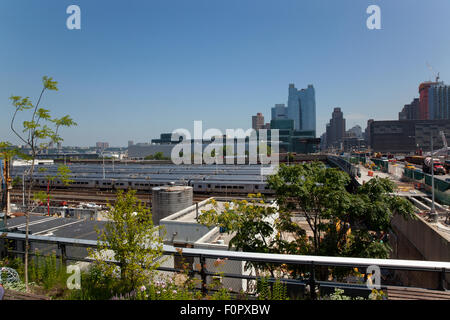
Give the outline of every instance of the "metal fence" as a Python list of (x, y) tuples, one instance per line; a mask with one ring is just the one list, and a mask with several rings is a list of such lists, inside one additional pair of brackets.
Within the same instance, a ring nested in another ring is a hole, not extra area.
[[(229, 288), (234, 292), (244, 291), (251, 292), (256, 282), (262, 275), (254, 268), (245, 269), (247, 263), (255, 263), (303, 268), (304, 276), (294, 278), (285, 276), (278, 280), (285, 284), (292, 293), (303, 295), (308, 294), (312, 299), (316, 299), (316, 292), (333, 292), (334, 288), (341, 288), (360, 296), (367, 296), (372, 290), (364, 283), (353, 283), (317, 278), (321, 271), (330, 268), (359, 268), (367, 275), (366, 270), (375, 266), (385, 275), (392, 271), (423, 272), (429, 272), (437, 276), (438, 281), (433, 289), (447, 290), (449, 282), (450, 262), (359, 258), (316, 256), (276, 254), (257, 253), (197, 248), (182, 248), (164, 245), (163, 250), (165, 259), (158, 270), (162, 273), (171, 273), (185, 271), (182, 267), (180, 262), (187, 262), (189, 274), (199, 279), (199, 289), (206, 293), (211, 282), (219, 279), (224, 287)], [(87, 256), (87, 248), (97, 248), (97, 241), (55, 237), (29, 235), (29, 243), (36, 248), (40, 249), (41, 254), (52, 251), (66, 264), (70, 261), (78, 261), (93, 262)], [(24, 248), (25, 234), (19, 233), (3, 233), (0, 238), (0, 253), (18, 256), (24, 256)], [(277, 277), (269, 274), (268, 281), (275, 282)], [(5, 239), (14, 244), (8, 248), (5, 245)], [(381, 289), (386, 288), (385, 284), (381, 284)]]

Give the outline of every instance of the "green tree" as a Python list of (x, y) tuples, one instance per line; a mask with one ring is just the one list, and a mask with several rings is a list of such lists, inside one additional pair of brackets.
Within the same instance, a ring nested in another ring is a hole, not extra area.
[[(225, 206), (225, 209), (213, 207), (213, 209), (203, 212), (199, 218), (200, 222), (209, 226), (220, 226), (233, 235), (230, 245), (239, 250), (269, 253), (298, 254), (381, 258), (387, 258), (391, 249), (383, 237), (389, 232), (391, 220), (394, 214), (400, 214), (406, 219), (414, 217), (412, 205), (403, 198), (391, 195), (394, 190), (394, 184), (386, 179), (373, 179), (360, 188), (352, 195), (347, 189), (350, 179), (345, 172), (332, 168), (326, 168), (324, 164), (318, 162), (288, 166), (282, 164), (277, 174), (269, 177), (268, 186), (275, 191), (276, 207), (264, 206), (259, 202), (234, 201), (232, 206)], [(253, 264), (261, 269), (269, 270), (273, 275), (276, 267), (265, 264)], [(294, 217), (298, 215), (304, 216), (309, 228), (302, 227)], [(302, 268), (290, 268), (286, 271), (295, 276), (302, 272)]]
[[(29, 154), (25, 157), (31, 161), (31, 167), (27, 172), (27, 180), (31, 180), (34, 174), (35, 160), (38, 154), (49, 147), (50, 142), (57, 143), (64, 141), (59, 132), (61, 128), (75, 126), (76, 124), (70, 116), (66, 115), (59, 118), (51, 116), (50, 110), (40, 107), (45, 91), (58, 91), (57, 82), (50, 77), (44, 76), (42, 79), (42, 88), (36, 104), (33, 104), (29, 97), (13, 96), (10, 97), (11, 102), (14, 109), (10, 124), (11, 129), (14, 134), (25, 147), (29, 149)], [(29, 231), (29, 215), (37, 206), (32, 197), (32, 182), (28, 187), (25, 214), (26, 219), (25, 236), (25, 283), (28, 291), (28, 261), (29, 243), (28, 239)], [(23, 121), (21, 126), (17, 127), (17, 119), (19, 115), (25, 117), (28, 111), (28, 120)], [(15, 149), (14, 153), (19, 156), (22, 154), (19, 150)]]
[[(277, 218), (277, 211), (275, 206), (267, 206), (262, 198), (261, 194), (249, 195), (251, 201), (243, 200), (235, 200), (230, 204), (226, 203), (223, 207), (219, 207), (215, 200), (211, 200), (212, 209), (203, 211), (199, 218), (199, 222), (208, 226), (216, 226), (221, 228), (233, 236), (229, 243), (229, 249), (263, 253), (302, 254), (308, 253), (308, 245), (305, 231), (297, 225), (293, 223), (289, 223), (286, 219)], [(246, 268), (252, 266), (262, 271), (269, 271), (273, 277), (278, 266), (272, 264), (262, 263), (247, 263)], [(292, 232), (296, 232), (298, 236), (293, 242), (286, 237), (286, 233), (278, 232), (281, 230)]]
[[(89, 250), (89, 254), (95, 261), (95, 268), (101, 272), (106, 278), (115, 280), (115, 293), (129, 293), (131, 290), (140, 288), (142, 285), (147, 286), (151, 280), (154, 273), (155, 269), (159, 267), (163, 251), (162, 239), (159, 234), (160, 227), (155, 227), (153, 223), (150, 209), (146, 208), (135, 196), (136, 190), (131, 190), (126, 193), (118, 190), (117, 199), (114, 206), (108, 205), (109, 209), (104, 215), (109, 221), (105, 226), (104, 230), (98, 230), (98, 241), (97, 250)], [(118, 265), (108, 262), (108, 260), (116, 261)]]
[(164, 157), (164, 156), (162, 152), (157, 152), (153, 155), (149, 155), (144, 158), (146, 160), (165, 160), (168, 158)]
[(378, 258), (387, 258), (391, 249), (387, 242), (380, 241), (383, 235), (389, 232), (393, 215), (398, 213), (406, 219), (414, 217), (412, 204), (403, 198), (391, 194), (394, 190), (394, 184), (387, 179), (372, 179), (353, 194), (347, 190), (350, 179), (346, 172), (333, 168), (326, 168), (323, 163), (317, 162), (290, 166), (281, 165), (277, 174), (269, 177), (268, 182), (270, 188), (275, 191), (275, 197), (283, 218), (291, 220), (291, 213), (299, 213), (304, 216), (313, 235), (311, 239), (313, 250), (311, 254), (319, 255), (369, 257)]
[(162, 152), (156, 152), (154, 156), (154, 159), (157, 160), (165, 160), (166, 158), (166, 156), (165, 158)]

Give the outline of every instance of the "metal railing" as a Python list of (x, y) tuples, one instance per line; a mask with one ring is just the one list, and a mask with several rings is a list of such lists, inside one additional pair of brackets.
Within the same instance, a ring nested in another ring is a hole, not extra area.
[[(310, 270), (307, 279), (294, 279), (282, 278), (282, 283), (304, 286), (309, 286), (311, 298), (316, 299), (316, 288), (325, 287), (355, 288), (361, 290), (368, 290), (365, 285), (358, 285), (341, 282), (318, 281), (315, 277), (317, 267), (336, 267), (367, 268), (375, 265), (382, 270), (426, 271), (439, 274), (439, 280), (438, 289), (447, 291), (448, 281), (445, 274), (450, 273), (450, 262), (430, 261), (361, 258), (322, 256), (294, 255), (260, 253), (207, 249), (193, 248), (181, 248), (163, 244), (163, 254), (174, 257), (179, 256), (198, 259), (200, 268), (191, 270), (189, 274), (197, 274), (201, 279), (201, 288), (203, 292), (207, 292), (207, 278), (217, 276), (217, 272), (207, 269), (207, 260), (222, 259), (233, 261), (305, 266)], [(57, 256), (65, 263), (69, 261), (81, 261), (90, 262), (94, 261), (84, 256), (72, 256), (68, 254), (67, 247), (90, 248), (97, 248), (97, 241), (79, 239), (45, 236), (29, 235), (29, 243), (56, 245), (60, 252)], [(220, 277), (244, 280), (259, 280), (259, 276), (239, 272), (225, 273), (221, 272)], [(0, 233), (0, 245), (5, 239), (23, 243), (25, 239), (25, 233)], [(168, 272), (177, 272), (184, 270), (180, 268), (163, 266), (157, 270)], [(25, 254), (22, 250), (8, 250), (7, 253), (16, 255)], [(115, 260), (108, 262), (118, 264)], [(274, 282), (275, 277), (268, 280)]]

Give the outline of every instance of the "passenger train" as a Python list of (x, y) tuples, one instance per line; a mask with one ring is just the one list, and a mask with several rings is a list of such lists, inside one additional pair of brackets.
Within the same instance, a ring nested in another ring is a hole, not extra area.
[[(58, 189), (87, 189), (110, 190), (124, 190), (131, 189), (141, 191), (147, 191), (150, 193), (154, 187), (172, 184), (179, 185), (192, 186), (195, 193), (248, 194), (250, 193), (273, 194), (265, 181), (222, 180), (209, 180), (200, 179), (182, 180), (154, 179), (121, 179), (83, 178), (75, 177), (70, 184), (66, 186), (60, 180), (55, 180), (52, 186)], [(34, 184), (37, 186), (46, 188), (48, 181), (43, 177), (35, 177)]]

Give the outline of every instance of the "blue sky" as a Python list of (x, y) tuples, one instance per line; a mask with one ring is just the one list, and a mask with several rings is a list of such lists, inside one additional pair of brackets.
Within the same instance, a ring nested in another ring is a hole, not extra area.
[[(313, 83), (316, 90), (318, 136), (322, 133), (334, 107), (341, 107), (347, 120), (347, 128), (359, 123), (364, 129), (368, 118), (380, 120), (396, 119), (402, 107), (416, 97), (419, 83), (434, 78), (427, 66), (427, 62), (440, 72), (442, 81), (450, 82), (450, 0), (388, 0), (144, 0), (110, 1), (98, 0), (2, 0), (0, 4), (0, 139), (17, 142), (9, 132), (9, 120), (13, 111), (8, 99), (11, 94), (37, 98), (43, 75), (53, 76), (59, 83), (59, 91), (47, 93), (42, 105), (52, 110), (55, 115), (71, 114), (78, 123), (77, 127), (62, 132), (66, 145), (94, 145), (96, 141), (106, 141), (115, 146), (125, 146), (128, 140), (144, 142), (177, 128), (193, 129), (193, 120), (203, 120), (205, 128), (250, 128), (252, 115), (261, 111), (270, 122), (270, 109), (275, 103), (287, 103), (288, 83), (294, 83), (298, 89)], [(368, 30), (366, 26), (366, 8), (373, 3), (381, 7), (382, 30)], [(67, 30), (66, 25), (66, 7), (75, 3), (81, 7), (81, 30)]]

